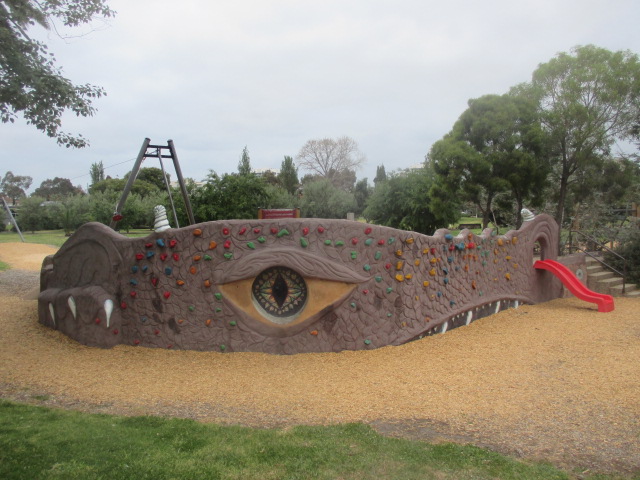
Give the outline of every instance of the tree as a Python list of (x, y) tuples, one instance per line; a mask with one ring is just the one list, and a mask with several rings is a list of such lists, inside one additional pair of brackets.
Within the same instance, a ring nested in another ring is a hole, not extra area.
[(286, 155), (281, 165), (280, 171), (278, 175), (278, 179), (283, 188), (291, 195), (295, 194), (298, 188), (299, 184), (297, 167), (295, 165), (292, 157)]
[(92, 163), (90, 170), (91, 182), (91, 186), (105, 179), (103, 162), (101, 161), (96, 163)]
[(307, 141), (296, 156), (298, 166), (319, 176), (330, 180), (331, 181), (337, 180), (347, 171), (353, 171), (353, 179), (355, 184), (355, 170), (361, 166), (365, 161), (365, 157), (358, 149), (357, 143), (349, 137), (344, 136), (335, 140), (328, 138)]
[(238, 165), (238, 175), (250, 175), (252, 172), (251, 164), (250, 163), (250, 159), (247, 146), (245, 146), (242, 152), (241, 158)]
[(376, 167), (376, 175), (373, 181), (376, 187), (379, 183), (387, 180), (387, 177), (384, 165), (383, 164)]
[(47, 201), (56, 200), (60, 200), (67, 197), (84, 193), (81, 188), (73, 186), (70, 180), (65, 178), (56, 177), (53, 179), (46, 179), (41, 184), (33, 193), (33, 195), (42, 197)]
[(268, 200), (266, 187), (267, 185), (259, 176), (253, 175), (225, 174), (221, 177), (211, 170), (205, 185), (195, 190), (191, 200), (195, 218), (197, 222), (228, 219), (251, 219), (256, 217), (258, 209), (264, 207)]
[(550, 139), (550, 158), (553, 168), (552, 173), (554, 181), (558, 186), (555, 218), (560, 226), (564, 223), (567, 201), (571, 184), (591, 165), (609, 155), (612, 144), (617, 140), (632, 137), (633, 128), (638, 117), (640, 94), (640, 62), (637, 55), (627, 51), (612, 52), (592, 45), (574, 47), (571, 54), (563, 52), (534, 71), (531, 83), (515, 87), (530, 95), (538, 102), (542, 123)]
[(89, 84), (75, 85), (61, 74), (61, 69), (55, 65), (55, 59), (45, 44), (33, 39), (27, 31), (35, 24), (49, 30), (57, 21), (68, 27), (76, 27), (90, 22), (94, 16), (111, 17), (116, 13), (108, 7), (105, 0), (10, 0), (2, 0), (0, 4), (0, 117), (3, 123), (14, 122), (19, 113), (31, 124), (66, 147), (85, 147), (88, 143), (82, 135), (74, 136), (60, 130), (63, 114), (67, 111), (85, 117), (94, 115), (93, 100), (106, 94), (103, 89)]
[(26, 191), (30, 186), (32, 182), (32, 177), (28, 176), (16, 176), (9, 170), (0, 181), (0, 192), (11, 199), (14, 206), (18, 198), (26, 196)]
[(357, 215), (361, 215), (365, 209), (369, 198), (372, 192), (372, 190), (368, 183), (368, 178), (364, 178), (356, 183), (354, 190), (354, 199), (355, 197), (357, 207), (355, 212)]
[(438, 177), (431, 196), (438, 199), (458, 196), (461, 202), (469, 201), (478, 207), (483, 217), (483, 227), (486, 228), (493, 215), (493, 204), (497, 197), (507, 194), (510, 198), (505, 202), (513, 204), (517, 227), (521, 224), (521, 210), (526, 200), (541, 200), (540, 193), (545, 185), (547, 170), (542, 154), (544, 141), (534, 104), (523, 97), (512, 95), (488, 95), (469, 101), (469, 107), (460, 117), (449, 134), (432, 146), (429, 158)]
[(342, 219), (346, 218), (347, 213), (355, 211), (357, 206), (353, 194), (349, 193), (337, 188), (327, 179), (320, 179), (305, 185), (303, 194), (300, 205), (302, 216), (312, 218), (335, 218)]
[(434, 173), (426, 168), (391, 175), (386, 181), (379, 182), (371, 195), (366, 209), (363, 214), (367, 220), (381, 225), (428, 234), (432, 234), (437, 228), (444, 227), (457, 219), (459, 209), (449, 209), (437, 210), (430, 206), (430, 190), (434, 182)]
[[(163, 177), (163, 172), (162, 169), (155, 167), (146, 167), (140, 169), (136, 178), (136, 182), (141, 181), (154, 185), (161, 191), (165, 191), (166, 189), (165, 179)], [(170, 185), (170, 176), (167, 172), (164, 175), (166, 178), (166, 183)], [(129, 178), (129, 174), (125, 175), (125, 179)]]

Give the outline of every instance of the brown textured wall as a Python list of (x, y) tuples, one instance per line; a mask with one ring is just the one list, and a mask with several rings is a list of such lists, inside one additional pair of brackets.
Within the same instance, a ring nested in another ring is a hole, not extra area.
[[(287, 354), (303, 352), (353, 350), (400, 344), (421, 336), (441, 332), (518, 303), (535, 303), (562, 296), (562, 286), (550, 273), (532, 269), (534, 243), (541, 244), (545, 258), (557, 258), (557, 227), (553, 218), (542, 214), (518, 230), (496, 237), (488, 230), (478, 237), (465, 230), (455, 237), (444, 229), (431, 236), (350, 221), (314, 219), (246, 220), (211, 222), (152, 234), (142, 239), (129, 239), (96, 222), (81, 227), (54, 257), (43, 264), (39, 309), (40, 321), (88, 345), (109, 347), (120, 343), (165, 348), (230, 351), (256, 351)], [(288, 267), (305, 279), (308, 298), (303, 310), (287, 324), (277, 324), (254, 302), (251, 287), (256, 276), (272, 266)], [(109, 301), (114, 305), (111, 315), (107, 315)]]

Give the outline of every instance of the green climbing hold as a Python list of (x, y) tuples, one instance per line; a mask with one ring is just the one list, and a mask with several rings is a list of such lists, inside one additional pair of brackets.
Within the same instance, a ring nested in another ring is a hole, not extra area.
[(230, 253), (224, 253), (224, 258), (228, 260), (231, 260), (233, 257), (233, 253), (229, 252)]
[(219, 348), (220, 348), (221, 352), (222, 351), (226, 350), (226, 346), (223, 344), (221, 344)]
[(357, 306), (355, 302), (351, 302), (350, 305), (352, 308), (356, 308)]
[(228, 324), (230, 324), (230, 326), (236, 326), (237, 324), (237, 322), (236, 321), (232, 321)]
[(278, 232), (277, 237), (280, 238), (286, 235), (289, 235), (289, 231), (287, 229), (283, 229)]
[(388, 287), (386, 290), (387, 293), (391, 293), (393, 290), (393, 288), (392, 287)]
[(375, 260), (380, 260), (382, 256), (382, 253), (380, 251), (376, 251), (375, 255), (374, 256)]
[(350, 252), (351, 259), (357, 259), (357, 251), (351, 251), (351, 254)]
[(217, 292), (215, 293), (214, 294), (215, 298), (220, 301), (223, 297), (222, 293), (218, 292)]
[(369, 264), (365, 264), (363, 267), (364, 270), (368, 272), (369, 271), (371, 270), (371, 266)]
[(376, 276), (375, 279), (375, 281), (379, 283), (382, 282), (382, 277), (380, 276)]
[(248, 242), (247, 245), (247, 247), (251, 249), (255, 249), (256, 248), (254, 243), (252, 242)]
[(211, 261), (212, 259), (212, 257), (210, 255), (206, 254), (205, 254), (203, 258), (204, 258), (205, 261)]
[(193, 312), (195, 310), (195, 306), (193, 305), (191, 305), (188, 307), (189, 311)]
[(394, 243), (395, 242), (395, 238), (394, 237), (390, 237), (387, 243), (389, 244), (389, 245)]
[(332, 241), (328, 239), (327, 238), (324, 242), (325, 245), (330, 246), (332, 243)]
[(220, 307), (216, 307), (215, 310), (216, 313), (218, 313), (222, 312), (222, 309)]
[(345, 241), (340, 240), (336, 241), (335, 245), (336, 247), (340, 246), (344, 246), (344, 242)]
[(266, 242), (266, 238), (263, 236), (259, 236), (261, 237), (257, 237), (259, 238), (257, 239), (259, 243), (264, 243)]
[(364, 342), (365, 345), (369, 345), (371, 344), (371, 340), (367, 339), (365, 339)]
[(306, 238), (302, 237), (300, 239), (300, 243), (303, 248), (306, 248), (308, 245), (308, 240)]
[(366, 246), (370, 246), (373, 242), (373, 238), (370, 238), (366, 239), (364, 243), (365, 243)]

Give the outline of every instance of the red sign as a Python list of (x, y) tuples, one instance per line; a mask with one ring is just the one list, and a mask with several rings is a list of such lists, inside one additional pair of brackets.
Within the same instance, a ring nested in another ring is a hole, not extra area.
[(300, 211), (297, 207), (293, 209), (259, 209), (258, 214), (258, 219), (271, 219), (294, 218), (300, 218)]

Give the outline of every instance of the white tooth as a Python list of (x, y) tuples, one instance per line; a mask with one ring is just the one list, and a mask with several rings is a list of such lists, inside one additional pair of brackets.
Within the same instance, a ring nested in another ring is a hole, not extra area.
[(519, 301), (516, 300), (514, 305), (514, 309), (515, 308), (517, 309), (519, 306)]
[(105, 309), (107, 328), (109, 328), (110, 324), (110, 319), (113, 309), (113, 302), (111, 299), (107, 299), (104, 303), (104, 311)]
[(48, 305), (52, 321), (55, 327), (55, 314), (54, 307), (52, 303), (48, 303), (50, 304)]
[(471, 323), (473, 316), (473, 315), (472, 311), (467, 312), (467, 313), (466, 325), (469, 325)]
[(495, 314), (499, 313), (500, 309), (500, 301), (496, 302)]
[(442, 327), (442, 329), (441, 334), (442, 334), (446, 333), (448, 326), (448, 322), (445, 322)]
[(71, 296), (68, 297), (68, 302), (67, 302), (74, 318), (75, 320), (76, 318), (77, 311), (76, 308), (76, 303), (73, 297)]

